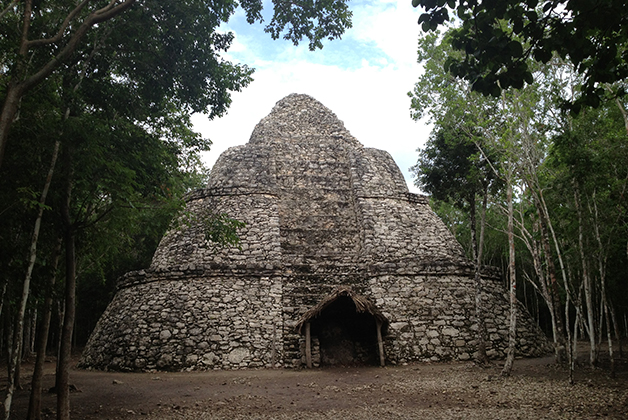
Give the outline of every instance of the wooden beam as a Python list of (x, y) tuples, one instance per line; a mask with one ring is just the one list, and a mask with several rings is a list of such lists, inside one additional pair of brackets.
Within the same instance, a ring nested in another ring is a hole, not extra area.
[(377, 338), (378, 342), (379, 353), (380, 359), (380, 363), (381, 367), (385, 367), (385, 359), (383, 343), (381, 330), (382, 326), (382, 322), (378, 319), (376, 319)]
[(311, 341), (311, 331), (310, 324), (308, 321), (305, 325), (305, 333), (306, 339), (305, 348), (306, 362), (307, 368), (312, 368), (312, 362)]

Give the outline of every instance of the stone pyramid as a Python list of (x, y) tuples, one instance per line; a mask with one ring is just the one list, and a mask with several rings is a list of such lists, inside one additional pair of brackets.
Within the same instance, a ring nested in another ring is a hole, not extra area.
[[(129, 273), (119, 280), (117, 293), (95, 328), (82, 357), (81, 366), (115, 370), (147, 370), (224, 369), (241, 368), (394, 363), (472, 358), (477, 346), (472, 267), (459, 244), (429, 207), (427, 197), (409, 193), (400, 170), (387, 152), (362, 146), (331, 111), (310, 96), (293, 94), (279, 101), (268, 116), (259, 122), (246, 145), (230, 148), (216, 161), (207, 187), (187, 196), (187, 211), (200, 221), (209, 214), (224, 213), (247, 224), (239, 233), (242, 247), (217, 249), (206, 242), (200, 222), (175, 226), (163, 238), (148, 269)], [(508, 304), (496, 270), (484, 273), (484, 302), (489, 312), (486, 321), (490, 336), (488, 354), (495, 358), (503, 357), (507, 343)], [(519, 316), (518, 355), (532, 356), (547, 353), (550, 344), (523, 309)]]

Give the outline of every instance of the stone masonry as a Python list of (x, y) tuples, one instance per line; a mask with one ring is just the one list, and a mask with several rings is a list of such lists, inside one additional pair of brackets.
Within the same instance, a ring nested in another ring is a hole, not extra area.
[[(217, 249), (206, 242), (200, 223), (180, 224), (168, 232), (162, 240), (148, 269), (127, 274), (119, 280), (117, 293), (91, 335), (80, 364), (84, 367), (114, 370), (171, 370), (299, 367), (305, 364), (305, 338), (295, 328), (301, 317), (339, 287), (347, 287), (374, 304), (386, 318), (383, 340), (386, 363), (472, 359), (478, 345), (474, 303), (473, 268), (455, 239), (429, 207), (427, 197), (409, 193), (401, 173), (388, 152), (363, 147), (332, 112), (310, 96), (293, 94), (278, 102), (270, 114), (258, 123), (247, 144), (224, 151), (212, 170), (208, 186), (187, 196), (187, 210), (198, 219), (223, 212), (247, 225), (239, 231), (242, 247)], [(339, 302), (312, 332), (313, 365), (368, 361), (375, 341), (362, 323), (371, 321), (351, 315), (356, 309)], [(487, 270), (483, 276), (490, 358), (503, 358), (507, 344), (509, 307), (496, 270)], [(521, 306), (518, 320), (517, 355), (529, 356), (545, 354), (550, 348), (546, 338)], [(333, 310), (342, 310), (344, 319), (334, 319)]]

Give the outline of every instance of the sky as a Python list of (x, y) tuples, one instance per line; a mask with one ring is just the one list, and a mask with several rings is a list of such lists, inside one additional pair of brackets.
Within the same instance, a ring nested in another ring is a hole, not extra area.
[[(416, 163), (418, 156), (417, 148), (421, 147), (429, 137), (430, 128), (424, 121), (416, 122), (410, 118), (410, 99), (406, 93), (412, 90), (421, 70), (416, 61), (417, 43), (420, 27), (417, 23), (420, 12), (412, 7), (410, 0), (352, 0), (348, 5), (353, 12), (352, 27), (339, 40), (325, 41), (323, 50), (309, 51), (307, 40), (295, 47), (290, 41), (274, 40), (263, 31), (264, 23), (249, 25), (241, 8), (220, 30), (235, 32), (235, 39), (229, 51), (223, 54), (224, 59), (255, 68), (254, 81), (240, 92), (232, 93), (232, 103), (226, 116), (209, 121), (205, 115), (194, 115), (193, 122), (196, 130), (213, 142), (212, 149), (203, 156), (205, 163), (211, 167), (223, 151), (230, 147), (247, 143), (256, 123), (270, 113), (275, 103), (291, 93), (308, 94), (333, 111), (346, 127), (364, 146), (385, 150), (391, 154), (407, 181), (410, 191), (420, 192), (414, 185), (409, 168)], [(270, 4), (264, 13), (271, 13)]]

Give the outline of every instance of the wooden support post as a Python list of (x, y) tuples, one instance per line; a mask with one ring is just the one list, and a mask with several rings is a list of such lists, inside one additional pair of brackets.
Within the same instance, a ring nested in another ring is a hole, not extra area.
[(312, 362), (311, 341), (311, 331), (310, 324), (308, 321), (305, 325), (305, 333), (306, 339), (305, 348), (306, 362), (307, 368), (312, 368)]
[(381, 367), (385, 367), (385, 359), (383, 343), (381, 329), (382, 325), (382, 321), (378, 319), (376, 319), (377, 336), (379, 352), (380, 359), (380, 363)]

